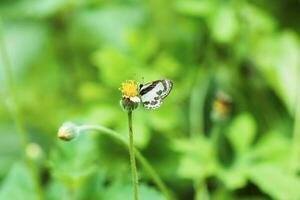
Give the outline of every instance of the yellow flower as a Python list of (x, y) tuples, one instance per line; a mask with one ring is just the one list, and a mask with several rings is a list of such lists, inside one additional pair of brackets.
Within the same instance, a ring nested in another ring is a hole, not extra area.
[(218, 91), (216, 95), (215, 99), (213, 103), (213, 107), (212, 118), (216, 120), (222, 120), (227, 118), (231, 112), (232, 110), (232, 100), (230, 96), (226, 93), (222, 91)]
[(222, 116), (226, 116), (231, 110), (230, 104), (228, 102), (224, 101), (221, 99), (217, 99), (216, 101), (215, 99), (213, 106), (214, 110), (220, 114)]
[(136, 97), (138, 96), (138, 92), (137, 83), (136, 85), (135, 81), (131, 80), (127, 80), (123, 83), (122, 84), (120, 89), (122, 93), (122, 97), (127, 98)]
[(123, 83), (122, 84), (120, 89), (122, 93), (122, 98), (120, 101), (121, 108), (125, 111), (132, 111), (138, 107), (140, 100), (138, 89), (136, 82), (132, 80), (127, 80)]

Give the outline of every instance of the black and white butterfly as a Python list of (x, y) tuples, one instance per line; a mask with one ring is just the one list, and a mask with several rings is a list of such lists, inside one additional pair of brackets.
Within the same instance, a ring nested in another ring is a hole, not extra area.
[(155, 109), (161, 106), (163, 100), (170, 92), (173, 86), (173, 83), (169, 80), (157, 80), (144, 84), (140, 84), (139, 87), (139, 92), (140, 100), (143, 105), (146, 109)]

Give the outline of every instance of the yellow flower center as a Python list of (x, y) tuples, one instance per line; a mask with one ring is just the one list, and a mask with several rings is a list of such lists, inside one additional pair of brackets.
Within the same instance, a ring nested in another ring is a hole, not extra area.
[(127, 80), (123, 83), (122, 84), (120, 89), (122, 93), (122, 97), (131, 98), (129, 97), (134, 97), (138, 96), (138, 92), (137, 85), (135, 82), (136, 81), (131, 80)]

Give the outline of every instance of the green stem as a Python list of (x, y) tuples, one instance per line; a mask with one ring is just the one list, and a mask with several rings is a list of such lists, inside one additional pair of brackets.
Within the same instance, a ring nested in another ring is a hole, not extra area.
[(25, 127), (24, 123), (23, 116), (18, 105), (17, 97), (12, 74), (12, 68), (10, 63), (8, 54), (4, 39), (4, 36), (2, 22), (0, 18), (0, 54), (2, 58), (3, 65), (7, 88), (8, 96), (10, 98), (11, 108), (11, 112), (14, 119), (19, 137), (21, 142), (22, 148), (22, 154), (25, 161), (25, 163), (30, 174), (33, 182), (33, 186), (35, 191), (35, 200), (39, 200), (43, 199), (42, 194), (41, 188), (39, 183), (37, 174), (35, 168), (34, 164), (30, 158), (26, 155), (26, 148), (28, 144), (28, 138)]
[(300, 77), (299, 79), (300, 73), (300, 67), (298, 70), (297, 88), (296, 89), (297, 92), (296, 97), (296, 101), (294, 119), (293, 137), (292, 146), (292, 151), (290, 163), (290, 168), (292, 172), (293, 173), (297, 173), (299, 169), (299, 162), (300, 144), (300, 90)]
[(202, 137), (204, 133), (204, 105), (209, 85), (210, 77), (207, 72), (206, 69), (200, 68), (197, 75), (196, 76), (194, 85), (191, 92), (190, 98), (189, 111), (190, 131), (190, 137), (200, 136), (202, 133)]
[(207, 190), (207, 186), (204, 178), (203, 177), (199, 179), (199, 181), (196, 186), (196, 193), (194, 199), (195, 200), (209, 200), (209, 195)]
[[(169, 190), (157, 173), (151, 165), (143, 155), (135, 148), (134, 147), (134, 151), (137, 159), (146, 172), (149, 174), (153, 181), (167, 200), (172, 200), (174, 199), (171, 194)], [(79, 128), (79, 132), (86, 131), (97, 131), (97, 132), (108, 136), (111, 137), (122, 144), (124, 147), (129, 148), (129, 142), (119, 133), (110, 129), (97, 125), (83, 125), (78, 127)]]
[(194, 85), (191, 91), (190, 97), (189, 110), (190, 132), (190, 137), (200, 136), (204, 136), (205, 131), (204, 128), (204, 115), (205, 99), (206, 99), (210, 84), (212, 71), (211, 66), (215, 66), (215, 50), (213, 44), (212, 39), (208, 37), (207, 40), (206, 49), (204, 59), (199, 67), (199, 70), (197, 70), (195, 78)]
[(138, 200), (139, 199), (138, 196), (138, 178), (136, 165), (135, 156), (133, 140), (132, 120), (132, 111), (129, 111), (128, 113), (128, 117), (129, 135), (129, 152), (130, 158), (131, 170), (133, 186), (134, 196), (134, 200)]
[(215, 150), (219, 148), (218, 142), (219, 142), (220, 135), (221, 129), (221, 125), (219, 123), (221, 122), (215, 122), (212, 129), (210, 139), (211, 137), (211, 140), (213, 147)]

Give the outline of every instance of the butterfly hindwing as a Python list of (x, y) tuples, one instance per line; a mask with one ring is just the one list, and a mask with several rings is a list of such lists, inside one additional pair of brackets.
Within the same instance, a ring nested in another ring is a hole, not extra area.
[(172, 88), (173, 83), (169, 80), (157, 80), (152, 82), (151, 82), (140, 86), (139, 92), (142, 103), (145, 108), (150, 109), (154, 109), (158, 108), (162, 104), (162, 100), (169, 94)]

